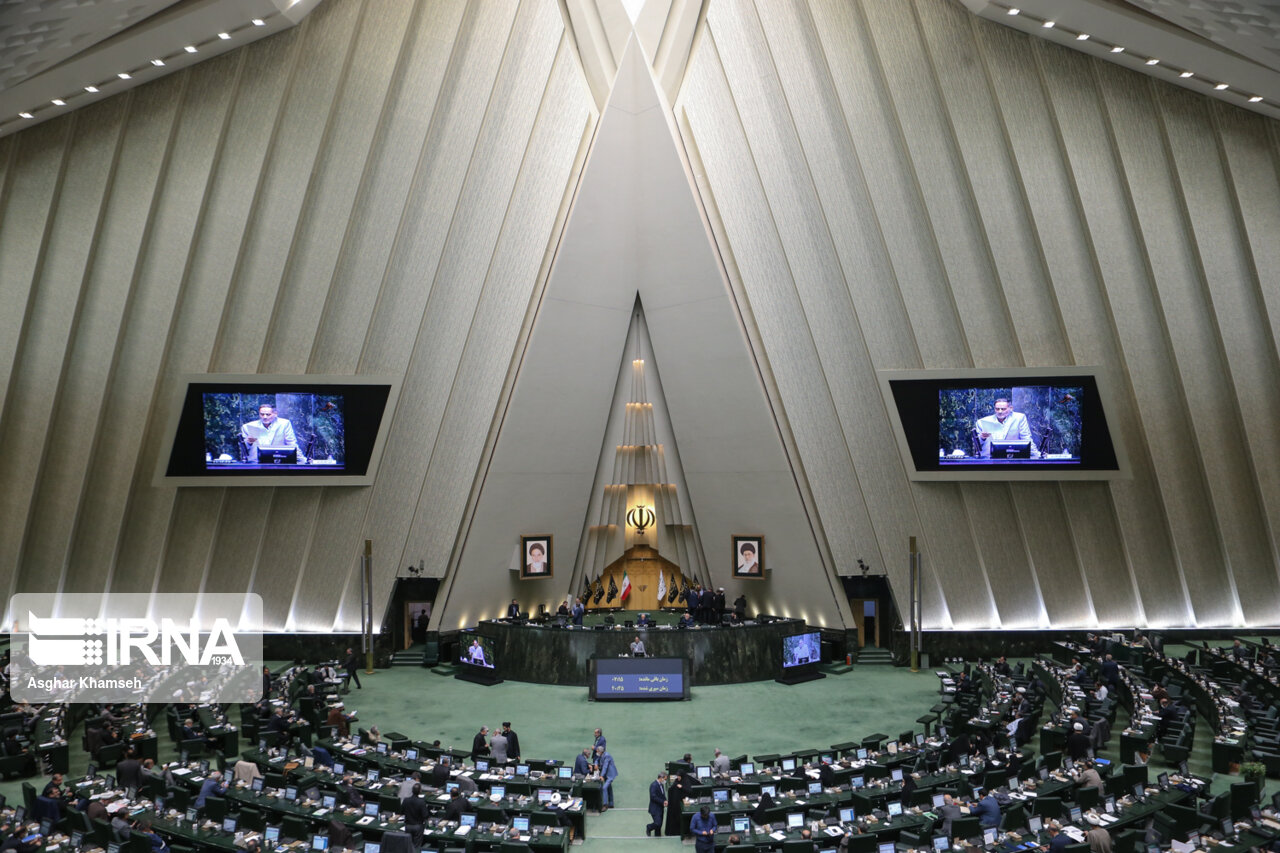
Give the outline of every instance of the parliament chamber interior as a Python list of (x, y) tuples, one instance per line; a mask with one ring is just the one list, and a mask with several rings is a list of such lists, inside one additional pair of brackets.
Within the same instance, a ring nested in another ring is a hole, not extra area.
[(1200, 853), (1280, 849), (1280, 13), (1268, 5), (1196, 0), (239, 0), (12, 1), (0, 13), (0, 574), (6, 585), (0, 706), (0, 853), (413, 853), (669, 849), (827, 853)]

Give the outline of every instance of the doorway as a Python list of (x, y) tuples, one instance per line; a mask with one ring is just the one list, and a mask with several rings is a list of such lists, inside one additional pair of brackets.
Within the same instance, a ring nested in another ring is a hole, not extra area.
[(858, 633), (858, 641), (860, 649), (869, 646), (881, 647), (880, 638), (880, 621), (878, 617), (878, 599), (850, 599), (850, 605)]

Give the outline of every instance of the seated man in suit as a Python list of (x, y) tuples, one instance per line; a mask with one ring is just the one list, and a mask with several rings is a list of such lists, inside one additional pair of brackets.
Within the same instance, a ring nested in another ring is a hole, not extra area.
[(463, 797), (460, 789), (454, 789), (452, 796), (445, 809), (444, 819), (451, 821), (460, 821), (462, 814), (471, 811), (470, 803)]
[(592, 754), (592, 749), (588, 747), (583, 749), (575, 758), (573, 771), (576, 776), (586, 776), (590, 774), (592, 762), (591, 758)]
[(636, 623), (637, 627), (647, 628), (648, 627), (653, 627), (655, 623), (648, 613), (640, 613)]
[(213, 796), (220, 797), (224, 795), (226, 791), (226, 786), (222, 784), (222, 772), (215, 770), (202, 782), (199, 793), (194, 803), (195, 808), (203, 808), (208, 797)]

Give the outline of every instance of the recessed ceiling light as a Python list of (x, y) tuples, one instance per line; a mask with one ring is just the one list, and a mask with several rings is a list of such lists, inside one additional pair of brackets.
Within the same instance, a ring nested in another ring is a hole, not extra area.
[(132, 78), (132, 75), (126, 72), (122, 72), (117, 75), (119, 79), (128, 80)]
[(1194, 76), (1194, 72), (1188, 71), (1182, 71), (1179, 76), (1182, 78), (1190, 78)]
[(19, 113), (19, 116), (24, 119), (29, 119), (33, 118), (32, 113), (25, 111)]
[(1225, 90), (1229, 88), (1229, 84), (1224, 83), (1220, 83), (1215, 86), (1215, 90), (1221, 91)]
[(218, 38), (223, 40), (227, 40), (231, 38), (230, 34), (226, 32), (218, 32)]
[(1042, 28), (1053, 28), (1057, 22), (1051, 20), (1047, 20), (1042, 23)]
[(1160, 60), (1156, 58), (1150, 58), (1146, 60), (1146, 65), (1150, 66), (1154, 66), (1159, 64)]
[(84, 91), (91, 93), (96, 93), (99, 91), (98, 87), (92, 85), (84, 86)]
[(197, 52), (197, 48), (193, 45), (187, 45), (184, 49), (188, 54), (193, 54)]
[(265, 26), (265, 21), (260, 18), (255, 18), (250, 22), (255, 26)]
[(1249, 98), (1249, 103), (1257, 103), (1263, 101), (1263, 96), (1256, 96), (1256, 95)]
[(1126, 49), (1121, 46), (1113, 46), (1110, 52), (1116, 54), (1121, 53)]
[(60, 98), (52, 99), (51, 103), (58, 106), (64, 106), (66, 102)]
[(1007, 14), (1011, 16), (1015, 16), (1019, 14), (1021, 10), (1015, 7), (1008, 9)]
[(151, 60), (152, 64), (157, 67), (162, 67), (166, 64), (162, 59), (156, 58)]
[(1076, 36), (1076, 41), (1082, 41), (1087, 40), (1091, 37), (1086, 33), (1081, 33)]

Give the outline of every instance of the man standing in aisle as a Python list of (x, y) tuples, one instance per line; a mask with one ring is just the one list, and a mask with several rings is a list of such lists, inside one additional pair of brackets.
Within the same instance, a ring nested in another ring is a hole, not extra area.
[(603, 784), (601, 792), (602, 802), (601, 812), (614, 807), (613, 781), (618, 777), (617, 767), (610, 753), (606, 751), (604, 746), (598, 746), (596, 750), (596, 761)]
[(662, 836), (664, 810), (667, 805), (665, 784), (668, 776), (667, 772), (659, 772), (655, 781), (651, 783), (649, 791), (650, 800), (648, 810), (652, 820), (646, 827), (646, 835)]
[(349, 692), (351, 682), (355, 683), (357, 689), (363, 689), (357, 673), (360, 665), (359, 659), (351, 647), (346, 650), (347, 656), (344, 667), (349, 677), (348, 690)]

